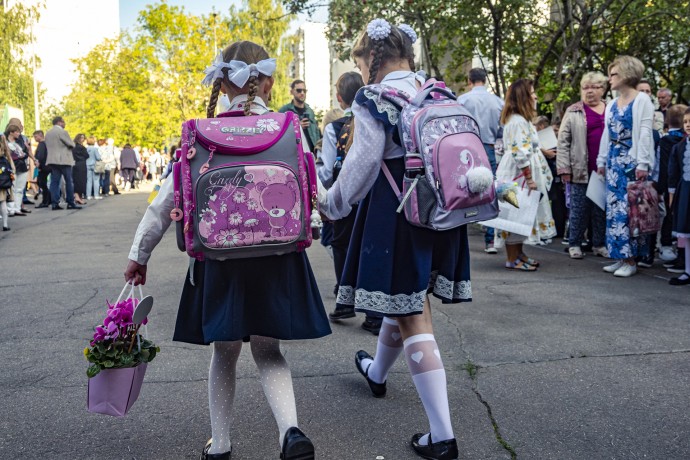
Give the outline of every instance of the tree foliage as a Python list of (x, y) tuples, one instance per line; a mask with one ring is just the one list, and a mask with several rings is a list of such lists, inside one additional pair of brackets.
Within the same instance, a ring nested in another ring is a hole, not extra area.
[[(422, 53), (418, 61), (429, 74), (441, 77), (457, 89), (463, 86), (472, 59), (477, 57), (490, 74), (490, 84), (498, 95), (503, 95), (510, 82), (519, 77), (530, 77), (534, 79), (544, 110), (559, 114), (568, 103), (578, 98), (579, 79), (589, 70), (604, 70), (617, 54), (629, 54), (639, 57), (646, 65), (648, 77), (662, 86), (668, 85), (674, 90), (679, 101), (690, 100), (690, 42), (687, 38), (690, 22), (687, 12), (690, 8), (689, 0), (459, 0), (451, 3), (434, 0), (330, 0), (329, 37), (339, 52), (347, 54), (356, 37), (372, 18), (382, 17), (397, 23), (405, 22), (414, 27), (420, 37)], [(295, 12), (308, 11), (323, 1), (283, 0), (287, 10)]]
[[(32, 132), (34, 128), (33, 57), (30, 46), (32, 42), (32, 26), (38, 21), (41, 5), (28, 6), (20, 2), (14, 2), (10, 8), (0, 7), (0, 103), (18, 107), (24, 110), (24, 116), (25, 132)], [(44, 91), (39, 88), (39, 96)]]
[(291, 16), (284, 15), (282, 5), (272, 0), (246, 0), (240, 8), (231, 7), (227, 14), (191, 15), (181, 7), (170, 5), (164, 1), (148, 6), (140, 12), (135, 30), (114, 40), (107, 40), (96, 47), (85, 57), (76, 61), (79, 72), (77, 82), (63, 104), (66, 119), (72, 131), (104, 137), (113, 137), (118, 144), (126, 142), (148, 146), (161, 145), (179, 136), (181, 122), (190, 118), (203, 117), (211, 90), (201, 84), (204, 69), (212, 62), (219, 50), (234, 41), (246, 39), (254, 41), (264, 46), (270, 55), (279, 58), (272, 103), (277, 106), (287, 99), (289, 90), (286, 81), (286, 71), (292, 56), (284, 46), (285, 38)]

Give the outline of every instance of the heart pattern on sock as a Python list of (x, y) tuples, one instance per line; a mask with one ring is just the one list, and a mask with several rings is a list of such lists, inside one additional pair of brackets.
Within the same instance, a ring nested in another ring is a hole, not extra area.
[(420, 363), (423, 358), (424, 354), (422, 351), (418, 351), (410, 355), (410, 358), (418, 364)]
[(391, 337), (396, 341), (400, 340), (402, 336), (401, 333), (397, 332), (393, 332), (392, 334), (391, 332)]
[(434, 354), (438, 357), (436, 358), (441, 359), (440, 351), (438, 349), (434, 349)]

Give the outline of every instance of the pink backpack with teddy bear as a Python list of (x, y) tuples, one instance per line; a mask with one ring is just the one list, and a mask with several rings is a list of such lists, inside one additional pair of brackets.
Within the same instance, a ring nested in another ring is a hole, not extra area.
[(262, 115), (244, 116), (243, 112), (229, 112), (214, 118), (189, 120), (183, 124), (180, 159), (173, 167), (174, 195), (175, 207), (170, 215), (178, 224), (178, 247), (196, 259), (229, 259), (277, 255), (303, 250), (312, 244), (312, 230), (320, 227), (316, 205), (317, 188), (313, 154), (304, 151), (299, 121), (293, 113), (266, 113)]

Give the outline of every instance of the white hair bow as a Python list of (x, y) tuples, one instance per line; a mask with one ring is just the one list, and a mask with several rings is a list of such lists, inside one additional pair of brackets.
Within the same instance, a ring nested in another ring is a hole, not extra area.
[(250, 76), (257, 76), (261, 74), (268, 76), (272, 76), (276, 68), (276, 58), (271, 58), (260, 61), (255, 64), (246, 64), (244, 61), (232, 60), (228, 63), (224, 63), (222, 53), (219, 53), (213, 64), (205, 69), (205, 77), (202, 82), (205, 85), (210, 85), (218, 78), (223, 78), (223, 69), (228, 68), (228, 78), (232, 83), (241, 88), (246, 84)]

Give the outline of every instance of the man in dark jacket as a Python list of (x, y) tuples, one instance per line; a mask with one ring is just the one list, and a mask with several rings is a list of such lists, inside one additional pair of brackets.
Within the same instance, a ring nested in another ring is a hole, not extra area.
[(285, 105), (278, 110), (282, 113), (289, 111), (296, 113), (298, 117), (308, 143), (310, 150), (314, 153), (314, 147), (321, 137), (321, 133), (318, 127), (314, 112), (306, 102), (307, 89), (304, 81), (300, 80), (296, 80), (291, 83), (291, 94), (293, 98), (292, 102)]
[(48, 185), (48, 177), (50, 173), (50, 167), (46, 165), (47, 157), (47, 148), (46, 148), (44, 132), (42, 130), (38, 130), (33, 133), (34, 140), (38, 143), (35, 155), (36, 166), (39, 170), (38, 178), (37, 179), (39, 188), (41, 189), (42, 202), (36, 205), (36, 208), (44, 208), (49, 206), (51, 202), (51, 197)]

